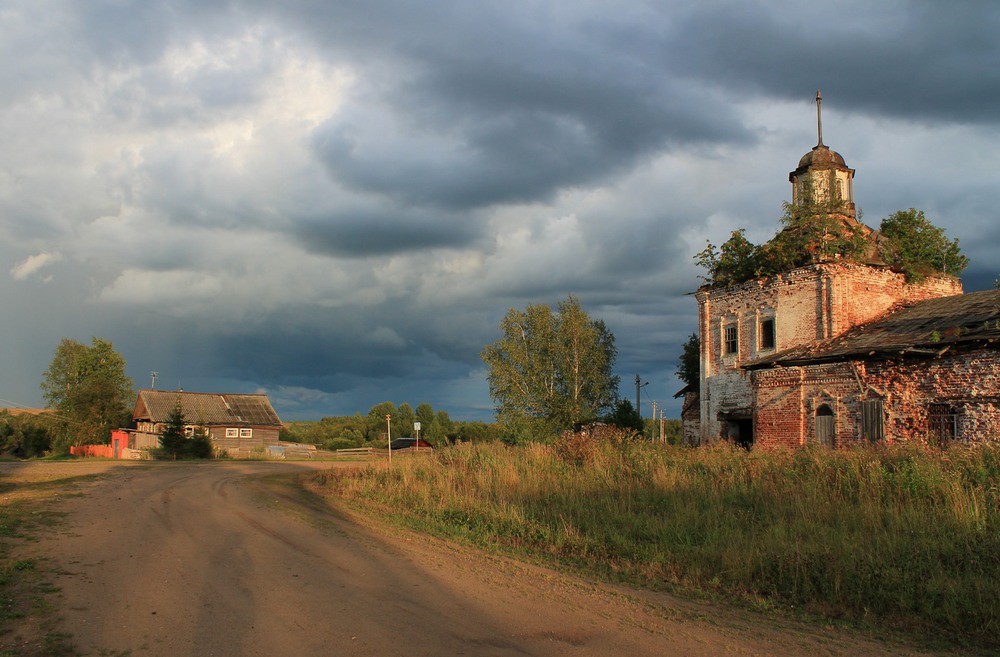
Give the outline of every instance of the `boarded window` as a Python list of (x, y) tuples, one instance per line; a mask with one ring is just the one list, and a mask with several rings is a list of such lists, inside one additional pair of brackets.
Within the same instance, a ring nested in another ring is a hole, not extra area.
[(861, 401), (861, 437), (870, 442), (878, 442), (884, 440), (884, 419), (883, 402), (881, 399)]
[(776, 345), (775, 334), (775, 322), (774, 318), (761, 319), (760, 326), (760, 331), (759, 348), (762, 350), (774, 349)]
[(957, 411), (946, 404), (929, 404), (928, 409), (928, 443), (944, 447), (957, 438)]
[(733, 324), (731, 325), (727, 325), (724, 330), (724, 353), (728, 355), (737, 353), (738, 349), (738, 333), (737, 326)]
[(836, 420), (834, 412), (829, 405), (823, 404), (817, 409), (815, 417), (815, 434), (817, 443), (829, 447), (834, 447), (836, 443)]

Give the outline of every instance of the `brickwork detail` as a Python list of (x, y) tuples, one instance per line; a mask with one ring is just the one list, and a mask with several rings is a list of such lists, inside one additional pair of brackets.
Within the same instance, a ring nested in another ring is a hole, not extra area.
[[(858, 396), (858, 380), (850, 364), (758, 372), (753, 381), (742, 365), (777, 352), (838, 336), (855, 327), (883, 317), (899, 304), (963, 293), (960, 280), (949, 278), (930, 278), (920, 284), (908, 284), (903, 275), (886, 269), (844, 262), (826, 262), (803, 267), (781, 275), (753, 280), (726, 288), (701, 288), (695, 295), (698, 302), (701, 345), (700, 405), (697, 432), (702, 444), (732, 436), (737, 424), (745, 431), (752, 419), (755, 440), (761, 444), (801, 446), (816, 438), (815, 415), (818, 409), (826, 416), (833, 410), (835, 439), (839, 445), (856, 439), (857, 410), (845, 405), (852, 394)], [(895, 431), (907, 422), (901, 421), (885, 425)], [(914, 426), (906, 430), (911, 434), (919, 430)], [(819, 424), (829, 428), (829, 418)], [(694, 433), (692, 425), (685, 430)]]
[(973, 443), (1000, 439), (1000, 361), (995, 350), (978, 349), (965, 353), (947, 353), (935, 359), (915, 358), (868, 362), (860, 361), (753, 371), (756, 444), (765, 447), (799, 447), (816, 441), (816, 409), (824, 402), (834, 410), (837, 446), (849, 445), (861, 441), (862, 401), (881, 399), (886, 442), (915, 441), (925, 443), (932, 438), (928, 412), (932, 405), (945, 406), (955, 415), (955, 441)]

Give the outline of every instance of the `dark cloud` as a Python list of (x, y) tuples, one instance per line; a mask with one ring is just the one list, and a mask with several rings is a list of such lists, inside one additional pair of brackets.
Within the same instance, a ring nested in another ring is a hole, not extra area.
[(965, 121), (991, 124), (995, 119), (994, 105), (1000, 98), (1000, 42), (994, 37), (1000, 27), (1000, 14), (991, 2), (970, 2), (957, 6), (930, 1), (881, 4), (874, 13), (866, 3), (748, 5), (730, 2), (701, 4), (674, 22), (666, 53), (697, 76), (713, 78), (718, 84), (756, 94), (796, 100), (818, 87), (852, 111), (923, 121)]
[(375, 118), (369, 108), (334, 118), (315, 135), (315, 148), (334, 176), (366, 192), (385, 194), (405, 202), (460, 209), (549, 200), (562, 189), (597, 183), (636, 164), (666, 146), (749, 141), (753, 138), (737, 121), (734, 113), (704, 88), (676, 83), (676, 76), (641, 59), (608, 52), (593, 44), (614, 39), (600, 35), (598, 25), (589, 25), (585, 33), (565, 32), (550, 26), (551, 33), (538, 33), (500, 18), (496, 23), (485, 20), (440, 38), (437, 32), (409, 34), (404, 44), (406, 76), (381, 95), (365, 100), (392, 106), (392, 113), (381, 118), (384, 128), (418, 135), (381, 149), (382, 130), (365, 129)]
[(326, 216), (297, 220), (292, 230), (295, 238), (309, 252), (352, 258), (362, 258), (377, 254), (415, 253), (438, 248), (454, 248), (466, 246), (481, 234), (481, 229), (471, 218), (449, 215), (430, 217), (402, 210), (392, 211), (360, 210), (352, 213), (332, 213)]
[(39, 400), (37, 381), (60, 338), (108, 337), (122, 351), (138, 384), (154, 369), (165, 387), (267, 391), (290, 418), (354, 413), (382, 401), (428, 402), (461, 417), (489, 419), (491, 407), (479, 356), (508, 308), (561, 301), (571, 292), (616, 335), (623, 395), (630, 397), (635, 373), (651, 381), (642, 399), (664, 401), (676, 416), (674, 368), (681, 345), (696, 325), (694, 253), (743, 225), (756, 242), (772, 235), (788, 192), (787, 173), (814, 142), (812, 94), (821, 87), (832, 143), (858, 171), (858, 198), (872, 225), (897, 208), (918, 207), (961, 241), (972, 262), (965, 279), (968, 290), (989, 287), (996, 276), (995, 172), (987, 145), (996, 140), (1000, 11), (986, 2), (804, 3), (677, 3), (468, 2), (191, 0), (78, 3), (57, 0), (6, 10), (0, 30), (0, 87), (0, 256), (8, 263), (0, 283), (12, 348), (0, 356), (0, 397)]

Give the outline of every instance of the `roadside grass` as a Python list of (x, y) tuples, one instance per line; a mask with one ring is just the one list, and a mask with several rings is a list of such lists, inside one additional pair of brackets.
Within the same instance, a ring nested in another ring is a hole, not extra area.
[(60, 498), (80, 494), (74, 491), (74, 485), (94, 478), (94, 475), (61, 476), (45, 480), (26, 480), (20, 477), (16, 468), (0, 470), (0, 657), (16, 655), (20, 657), (69, 657), (77, 654), (67, 635), (55, 631), (56, 610), (51, 597), (60, 591), (52, 583), (43, 563), (31, 555), (31, 546), (37, 533), (58, 523), (64, 515), (53, 506)]
[(512, 555), (534, 559), (640, 587), (735, 600), (764, 611), (807, 615), (881, 631), (903, 632), (930, 644), (991, 650), (1000, 647), (1000, 448), (992, 446), (930, 450), (915, 446), (746, 452), (723, 445), (698, 450), (639, 442), (593, 444), (578, 453), (538, 444), (515, 447), (493, 444), (466, 445), (438, 450), (431, 455), (372, 464), (366, 468), (331, 470), (312, 475), (313, 482), (358, 508), (415, 529)]

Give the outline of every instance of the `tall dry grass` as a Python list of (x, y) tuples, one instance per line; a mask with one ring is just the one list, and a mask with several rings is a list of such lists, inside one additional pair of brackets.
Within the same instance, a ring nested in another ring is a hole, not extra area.
[(318, 476), (319, 482), (347, 500), (420, 529), (510, 553), (545, 559), (644, 587), (706, 592), (742, 599), (766, 608), (794, 608), (828, 617), (867, 621), (974, 645), (1000, 646), (1000, 449), (992, 446), (934, 452), (917, 447), (747, 452), (722, 446), (697, 450), (624, 441), (591, 444), (581, 457), (563, 458), (553, 446), (466, 445), (437, 451), (433, 457), (394, 461), (391, 470), (380, 464), (357, 472), (333, 471)]

